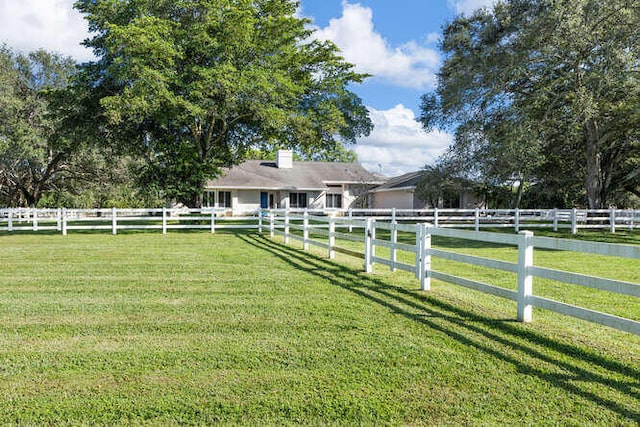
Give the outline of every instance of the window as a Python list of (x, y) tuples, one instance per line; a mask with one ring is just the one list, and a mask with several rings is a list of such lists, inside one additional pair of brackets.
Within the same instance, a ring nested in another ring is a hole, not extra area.
[(202, 207), (215, 207), (215, 191), (205, 191), (203, 194)]
[(218, 194), (218, 207), (223, 208), (230, 208), (232, 207), (232, 203), (231, 192), (229, 191), (219, 191)]
[(305, 193), (290, 193), (289, 198), (289, 207), (292, 208), (307, 208), (307, 194)]
[(342, 195), (340, 194), (327, 194), (326, 197), (326, 208), (342, 208)]

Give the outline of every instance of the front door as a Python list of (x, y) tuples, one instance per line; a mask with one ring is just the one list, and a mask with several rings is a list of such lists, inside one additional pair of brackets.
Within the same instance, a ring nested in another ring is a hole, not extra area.
[(261, 204), (261, 208), (263, 209), (267, 209), (270, 207), (269, 204), (269, 194), (266, 192), (261, 192), (260, 196)]

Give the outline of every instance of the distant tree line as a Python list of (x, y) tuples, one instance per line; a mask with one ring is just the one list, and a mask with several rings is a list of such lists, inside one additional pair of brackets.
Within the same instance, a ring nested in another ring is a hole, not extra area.
[[(354, 161), (356, 155), (347, 147), (373, 128), (364, 104), (348, 87), (367, 78), (342, 59), (334, 43), (315, 41), (308, 21), (296, 15), (297, 0), (126, 0), (77, 0), (75, 6), (87, 18), (92, 36), (84, 44), (93, 50), (97, 60), (81, 64), (56, 54), (40, 51), (20, 55), (6, 46), (0, 47), (0, 206), (156, 206), (170, 201), (199, 206), (204, 184), (223, 168), (250, 158), (267, 158), (280, 148), (293, 149), (301, 159)], [(444, 27), (440, 46), (446, 58), (439, 72), (436, 91), (423, 95), (420, 120), (425, 129), (438, 128), (454, 133), (454, 141), (447, 153), (425, 171), (419, 191), (427, 201), (460, 191), (482, 192), (495, 207), (630, 207), (640, 205), (640, 4), (635, 0), (503, 0), (470, 16), (458, 16)]]
[(423, 96), (421, 120), (425, 128), (442, 127), (454, 132), (455, 139), (448, 152), (425, 172), (423, 191), (437, 191), (438, 185), (443, 189), (457, 178), (463, 178), (492, 195), (494, 203), (514, 207), (575, 207), (639, 206), (640, 197), (640, 4), (636, 0), (506, 0), (498, 2), (493, 10), (483, 9), (470, 16), (459, 16), (445, 26), (440, 43), (446, 59), (438, 74), (437, 90)]

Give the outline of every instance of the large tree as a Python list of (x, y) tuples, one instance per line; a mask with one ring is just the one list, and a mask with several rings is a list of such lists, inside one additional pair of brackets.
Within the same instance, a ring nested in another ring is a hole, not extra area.
[(26, 55), (14, 53), (10, 48), (1, 45), (0, 50), (0, 204), (12, 206), (36, 206), (43, 194), (53, 186), (57, 174), (65, 165), (71, 153), (77, 148), (74, 142), (59, 132), (60, 116), (56, 107), (57, 92), (66, 87), (70, 78), (75, 72), (75, 62), (69, 58), (41, 50)]
[[(600, 208), (626, 193), (639, 194), (640, 178), (638, 171), (640, 116), (640, 38), (638, 34), (640, 7), (636, 0), (505, 0), (498, 2), (492, 10), (483, 9), (468, 17), (460, 16), (445, 27), (441, 46), (447, 58), (438, 75), (437, 92), (424, 96), (422, 120), (425, 127), (449, 125), (457, 134), (451, 153), (463, 156), (487, 177), (495, 179), (519, 179), (521, 189), (527, 181), (551, 188), (574, 188), (581, 182), (583, 199), (590, 208)], [(577, 196), (567, 203), (579, 203)]]
[(362, 81), (366, 76), (353, 72), (351, 65), (344, 62), (333, 43), (315, 41), (307, 21), (296, 16), (297, 0), (78, 0), (74, 6), (86, 15), (93, 37), (85, 43), (94, 50), (98, 60), (85, 65), (82, 78), (92, 99), (96, 100), (96, 124), (100, 127), (103, 137), (126, 142), (127, 149), (145, 154), (148, 162), (142, 176), (147, 185), (162, 188), (168, 196), (192, 205), (198, 203), (205, 180), (217, 173), (219, 166), (227, 166), (243, 160), (247, 152), (264, 144), (293, 148), (303, 155), (340, 150), (342, 142), (353, 143), (358, 136), (368, 134), (372, 127), (367, 111), (358, 97), (347, 89), (350, 84)]

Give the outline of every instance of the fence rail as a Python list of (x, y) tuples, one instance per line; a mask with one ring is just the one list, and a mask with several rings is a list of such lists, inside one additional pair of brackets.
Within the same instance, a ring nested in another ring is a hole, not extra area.
[[(367, 218), (375, 218), (380, 221), (409, 223), (416, 222), (429, 222), (440, 228), (469, 228), (479, 231), (484, 228), (512, 228), (516, 233), (523, 229), (550, 228), (556, 231), (569, 228), (574, 234), (583, 229), (602, 229), (614, 233), (618, 230), (634, 231), (640, 224), (640, 210), (612, 209), (603, 210), (519, 209), (512, 210), (490, 209), (427, 209), (423, 210), (395, 209), (328, 209), (319, 211), (305, 210), (287, 210), (302, 215), (305, 211), (311, 215), (336, 217), (336, 224), (346, 224), (351, 232), (354, 224)], [(135, 229), (158, 229), (164, 232), (173, 229), (208, 229), (212, 230), (228, 228), (260, 228), (259, 220), (272, 211), (259, 210), (242, 216), (232, 216), (232, 210), (216, 208), (188, 209), (56, 209), (6, 208), (0, 210), (0, 231), (35, 231), (56, 230), (64, 234), (70, 230), (110, 230), (116, 234), (118, 230)], [(272, 210), (280, 215), (286, 210)]]
[(613, 233), (620, 229), (633, 230), (640, 225), (640, 210), (610, 208), (597, 210), (575, 209), (481, 209), (426, 209), (422, 210), (404, 209), (352, 209), (336, 211), (336, 214), (352, 218), (360, 216), (375, 217), (380, 220), (395, 221), (408, 221), (431, 222), (437, 227), (472, 228), (478, 231), (482, 228), (514, 228), (517, 233), (522, 228), (551, 228), (555, 231), (562, 229), (570, 229), (574, 235), (581, 229), (601, 229), (608, 230)]
[(201, 229), (208, 230), (212, 233), (220, 229), (258, 229), (260, 220), (257, 216), (243, 217), (234, 217), (230, 215), (231, 211), (226, 209), (170, 209), (166, 208), (148, 209), (19, 209), (0, 209), (0, 231), (12, 232), (17, 231), (29, 231), (34, 232), (55, 230), (65, 235), (70, 231), (79, 230), (107, 230), (115, 234), (122, 230), (160, 230), (165, 234), (168, 230), (183, 229)]
[[(534, 294), (534, 278), (546, 279), (572, 285), (577, 285), (623, 295), (640, 298), (640, 284), (586, 275), (534, 265), (533, 259), (534, 248), (570, 251), (579, 254), (592, 254), (640, 260), (640, 246), (621, 245), (534, 236), (532, 231), (522, 231), (517, 234), (494, 233), (437, 227), (428, 223), (400, 223), (397, 219), (387, 222), (387, 218), (358, 218), (350, 219), (311, 215), (307, 211), (301, 215), (285, 211), (269, 211), (260, 232), (269, 231), (271, 237), (281, 235), (288, 244), (292, 239), (302, 241), (305, 251), (310, 244), (325, 249), (329, 258), (334, 258), (336, 251), (363, 259), (365, 272), (372, 272), (374, 264), (385, 265), (393, 271), (397, 269), (412, 273), (420, 282), (421, 290), (429, 291), (432, 278), (517, 302), (516, 316), (519, 321), (532, 322), (532, 308), (537, 307), (635, 334), (640, 336), (640, 321), (624, 318), (557, 301)], [(519, 255), (516, 263), (463, 254), (431, 247), (432, 236), (437, 236), (515, 246)], [(516, 277), (515, 290), (456, 276), (432, 268), (432, 258), (439, 258), (514, 273)], [(360, 250), (338, 246), (335, 239), (361, 243)], [(398, 231), (415, 236), (415, 245), (398, 241)], [(415, 260), (411, 264), (399, 261), (397, 255), (398, 251), (411, 254)], [(388, 258), (376, 254), (376, 248), (388, 248)], [(341, 227), (351, 230), (352, 235), (335, 229)], [(379, 230), (384, 230), (389, 238), (380, 238)], [(302, 232), (301, 236), (291, 231)]]

